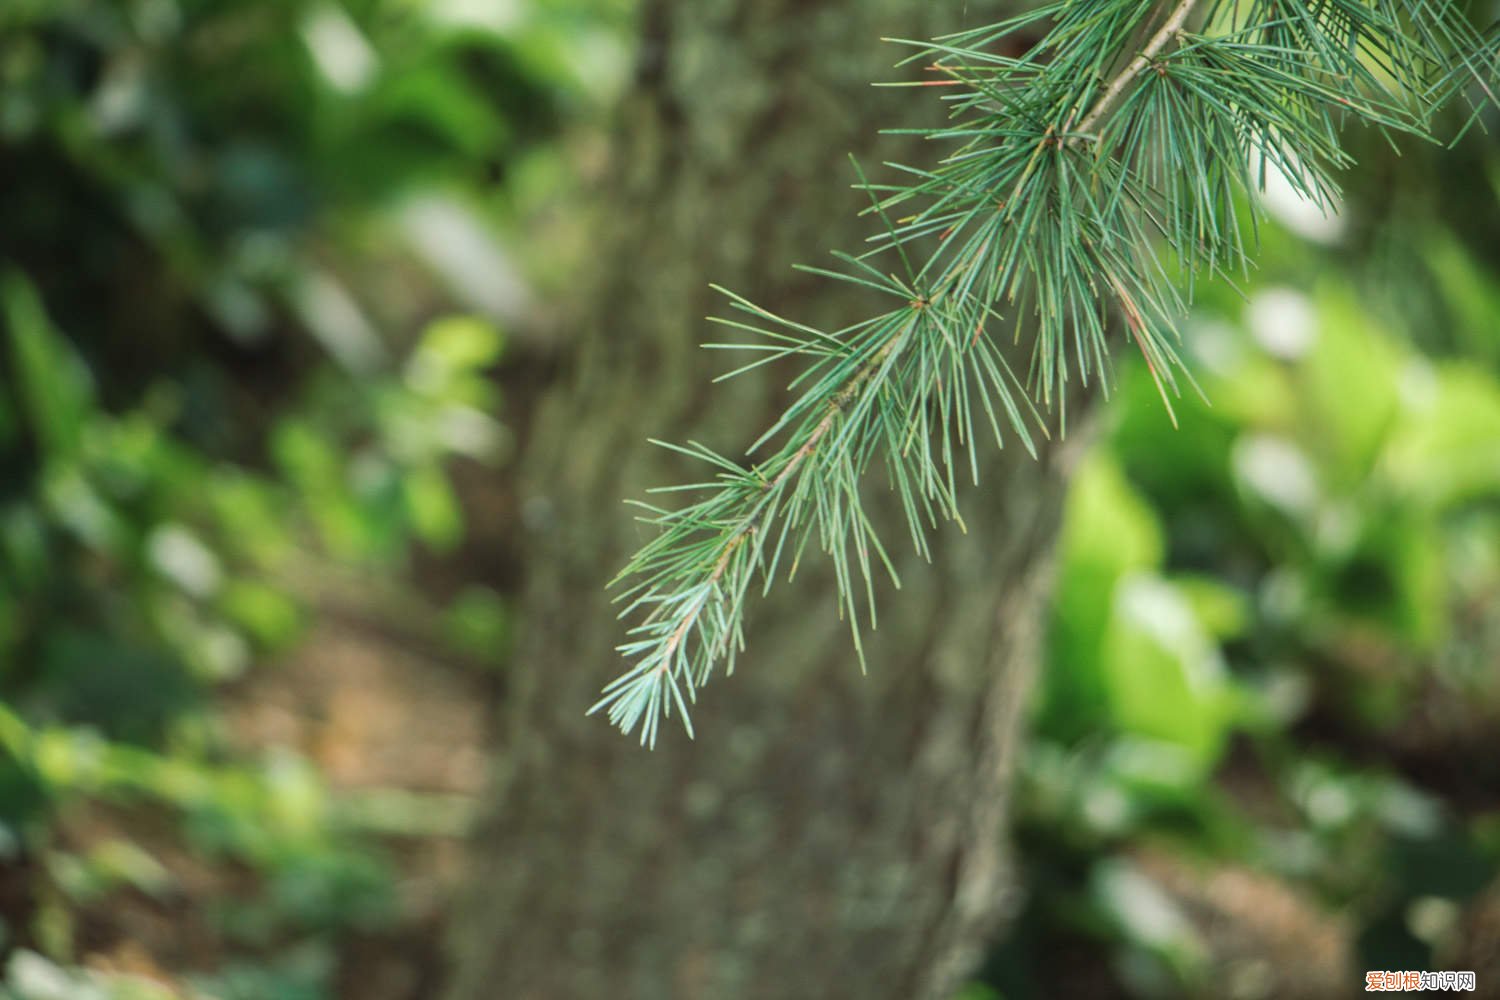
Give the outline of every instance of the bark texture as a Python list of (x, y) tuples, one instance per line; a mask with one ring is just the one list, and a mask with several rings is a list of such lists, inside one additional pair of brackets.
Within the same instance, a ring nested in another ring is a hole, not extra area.
[(964, 505), (969, 532), (940, 528), (932, 566), (905, 557), (901, 593), (885, 587), (879, 631), (868, 637), (869, 675), (862, 677), (820, 562), (758, 608), (738, 673), (705, 689), (696, 713), (697, 743), (670, 725), (654, 754), (583, 712), (621, 666), (612, 648), (622, 635), (602, 586), (644, 535), (620, 500), (700, 472), (645, 444), (646, 437), (697, 438), (733, 453), (753, 440), (783, 398), (786, 370), (709, 387), (727, 356), (698, 349), (710, 332), (702, 317), (723, 308), (707, 283), (717, 281), (780, 313), (837, 326), (868, 314), (868, 301), (790, 270), (867, 236), (846, 155), (855, 150), (866, 162), (931, 155), (876, 136), (879, 127), (911, 123), (922, 103), (910, 93), (873, 90), (902, 52), (875, 39), (950, 31), (998, 14), (1003, 4), (973, 0), (646, 0), (638, 88), (624, 108), (598, 242), (599, 269), (568, 375), (538, 412), (526, 463), (527, 586), (488, 814), (476, 836), (470, 905), (458, 921), (452, 1000), (945, 998), (975, 962), (1009, 899), (1001, 844), (1009, 773), (1032, 676), (1060, 495), (1055, 455), (1035, 463), (1017, 446), (998, 455)]

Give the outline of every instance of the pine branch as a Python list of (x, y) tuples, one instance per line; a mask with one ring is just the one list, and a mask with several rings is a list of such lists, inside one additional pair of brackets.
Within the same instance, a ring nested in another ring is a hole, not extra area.
[[(1345, 121), (1426, 137), (1440, 104), (1466, 92), (1492, 102), (1500, 53), (1465, 20), (1456, 0), (1182, 0), (1154, 6), (1135, 0), (1058, 0), (1006, 21), (916, 46), (952, 111), (948, 126), (907, 132), (954, 148), (931, 169), (894, 165), (904, 182), (877, 186), (858, 176), (881, 228), (861, 255), (835, 254), (841, 268), (803, 270), (878, 293), (892, 302), (886, 311), (838, 331), (819, 331), (727, 293), (737, 317), (716, 321), (757, 338), (753, 344), (709, 344), (759, 355), (726, 378), (796, 354), (809, 364), (791, 386), (801, 394), (749, 450), (752, 456), (780, 442), (759, 464), (746, 466), (698, 445), (662, 445), (711, 466), (711, 480), (657, 491), (697, 497), (673, 509), (641, 504), (657, 532), (615, 579), (622, 618), (640, 618), (619, 650), (634, 663), (591, 708), (653, 746), (662, 720), (676, 711), (691, 736), (689, 705), (720, 666), (730, 674), (744, 645), (743, 616), (752, 584), (768, 591), (786, 558), (792, 573), (813, 538), (829, 558), (858, 657), (863, 620), (875, 626), (875, 578), (881, 570), (900, 586), (881, 538), (863, 509), (861, 493), (871, 465), (882, 464), (918, 553), (928, 557), (927, 534), (940, 520), (957, 520), (958, 468), (978, 482), (980, 426), (1002, 444), (1013, 433), (1033, 454), (1032, 429), (1047, 432), (1037, 406), (1065, 421), (1065, 389), (1073, 378), (1109, 385), (1108, 333), (1117, 317), (1143, 356), (1168, 406), (1183, 369), (1174, 345), (1195, 276), (1247, 270), (1257, 213), (1252, 195), (1273, 168), (1323, 206), (1338, 196), (1333, 172), (1351, 163), (1338, 138)], [(1031, 368), (1024, 380), (1012, 373), (988, 326), (1004, 306), (1031, 332)], [(998, 42), (1046, 21), (1045, 37), (1019, 58), (997, 53)], [(875, 258), (894, 259), (899, 275), (875, 267)]]

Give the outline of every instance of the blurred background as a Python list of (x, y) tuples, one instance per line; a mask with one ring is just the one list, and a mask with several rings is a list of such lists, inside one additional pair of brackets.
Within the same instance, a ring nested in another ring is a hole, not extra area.
[[(15, 998), (413, 998), (439, 995), (446, 976), (445, 937), (504, 680), (519, 577), (514, 459), (559, 347), (559, 314), (591, 249), (584, 202), (605, 168), (611, 104), (632, 82), (637, 31), (632, 0), (4, 0), (0, 24), (0, 992)], [(1180, 402), (1174, 429), (1145, 371), (1128, 364), (1069, 490), (1046, 655), (1011, 817), (1022, 903), (964, 998), (1346, 996), (1368, 968), (1475, 969), (1481, 990), (1500, 991), (1500, 151), (1493, 117), (1450, 151), (1356, 137), (1362, 163), (1340, 217), (1326, 219), (1273, 188), (1260, 268), (1240, 289), (1202, 287), (1186, 341), (1206, 399)]]

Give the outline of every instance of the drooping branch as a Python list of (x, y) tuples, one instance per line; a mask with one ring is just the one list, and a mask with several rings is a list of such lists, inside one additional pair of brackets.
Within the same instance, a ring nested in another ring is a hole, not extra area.
[[(894, 576), (881, 539), (861, 505), (861, 481), (880, 458), (919, 553), (936, 519), (958, 519), (954, 470), (961, 450), (977, 481), (975, 414), (1003, 441), (1002, 425), (1029, 447), (1033, 401), (1061, 412), (1069, 378), (1107, 377), (1107, 318), (1118, 307), (1166, 400), (1181, 363), (1173, 346), (1186, 300), (1157, 254), (1164, 241), (1190, 273), (1248, 261), (1237, 205), (1273, 165), (1315, 199), (1335, 190), (1332, 171), (1349, 163), (1338, 141), (1338, 124), (1350, 117), (1384, 129), (1425, 134), (1436, 102), (1461, 72), (1494, 74), (1498, 60), (1453, 0), (1384, 0), (1376, 5), (1326, 4), (1284, 17), (1281, 0), (1251, 0), (1248, 18), (1234, 0), (1178, 0), (1160, 9), (1161, 22), (1136, 50), (1145, 17), (1139, 0), (1056, 0), (1017, 18), (924, 44), (921, 53), (945, 74), (953, 123), (918, 133), (956, 148), (932, 168), (902, 167), (906, 183), (880, 187), (860, 180), (885, 228), (863, 255), (836, 254), (844, 270), (806, 270), (896, 299), (890, 311), (834, 332), (817, 330), (730, 297), (755, 322), (724, 321), (759, 337), (759, 343), (727, 345), (763, 354), (742, 371), (792, 354), (811, 358), (803, 393), (750, 451), (779, 436), (783, 443), (768, 460), (749, 468), (697, 445), (676, 449), (716, 468), (715, 479), (686, 488), (701, 498), (675, 510), (645, 507), (659, 531), (617, 578), (624, 617), (645, 614), (620, 650), (635, 662), (593, 708), (653, 744), (659, 720), (677, 709), (691, 733), (687, 707), (721, 663), (730, 671), (742, 646), (744, 602), (753, 580), (768, 587), (787, 553), (793, 568), (813, 536), (832, 562), (841, 600), (859, 650), (861, 589), (874, 625), (873, 568), (878, 561)], [(1032, 337), (1031, 372), (1023, 385), (984, 329), (1003, 305)], [(1047, 20), (1048, 32), (1020, 58), (994, 52), (1008, 36)], [(870, 259), (895, 251), (903, 275), (882, 272)], [(1201, 14), (1202, 32), (1186, 31), (1193, 15)], [(1098, 88), (1089, 82), (1120, 65)]]

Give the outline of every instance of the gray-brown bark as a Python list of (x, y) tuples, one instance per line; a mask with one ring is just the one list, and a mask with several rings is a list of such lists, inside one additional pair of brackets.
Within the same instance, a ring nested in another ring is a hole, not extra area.
[(1060, 491), (1051, 459), (1036, 463), (1017, 447), (1000, 454), (964, 504), (969, 531), (940, 527), (932, 566), (904, 556), (901, 593), (885, 589), (879, 631), (868, 637), (869, 676), (861, 676), (828, 581), (812, 571), (779, 588), (755, 615), (738, 674), (702, 692), (696, 744), (668, 726), (653, 754), (583, 712), (621, 665), (612, 649), (622, 634), (601, 587), (643, 535), (620, 501), (690, 471), (644, 441), (647, 435), (703, 439), (730, 452), (754, 439), (778, 403), (787, 372), (707, 386), (725, 356), (702, 351), (706, 315), (722, 308), (706, 284), (716, 280), (781, 313), (837, 326), (864, 315), (868, 302), (789, 268), (864, 237), (845, 154), (874, 152), (873, 159), (930, 155), (875, 138), (878, 127), (911, 122), (923, 103), (910, 92), (873, 91), (899, 53), (875, 39), (952, 30), (996, 13), (997, 4), (960, 0), (647, 0), (639, 88), (624, 110), (599, 255), (600, 272), (569, 383), (546, 399), (528, 449), (526, 629), (510, 679), (490, 813), (477, 835), (472, 899), (457, 931), (455, 1000), (604, 998), (943, 998), (974, 962), (1007, 899), (1001, 849), (1006, 787), (1031, 677)]

